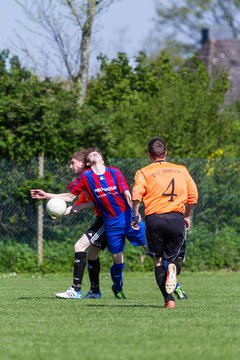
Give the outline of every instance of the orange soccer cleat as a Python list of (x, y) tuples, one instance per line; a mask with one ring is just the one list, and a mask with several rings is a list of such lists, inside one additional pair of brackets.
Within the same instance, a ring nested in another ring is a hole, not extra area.
[(172, 309), (176, 307), (175, 301), (171, 300), (167, 301), (165, 304), (165, 308), (167, 308)]

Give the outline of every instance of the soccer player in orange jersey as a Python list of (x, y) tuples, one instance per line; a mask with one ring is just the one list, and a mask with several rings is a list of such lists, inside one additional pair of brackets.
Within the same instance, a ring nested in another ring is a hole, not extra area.
[[(175, 308), (175, 301), (173, 295), (177, 282), (177, 275), (180, 274), (182, 261), (185, 259), (186, 239), (186, 231), (190, 228), (193, 209), (198, 200), (198, 193), (196, 185), (185, 166), (172, 163), (166, 162), (167, 151), (165, 141), (155, 136), (148, 144), (148, 151), (151, 164), (137, 171), (134, 180), (134, 185), (132, 193), (133, 209), (132, 227), (136, 229), (141, 218), (139, 211), (141, 201), (143, 200), (145, 208), (145, 220), (149, 253), (153, 258), (155, 269), (155, 275), (156, 281), (165, 301), (165, 307), (170, 308)], [(164, 266), (164, 260), (168, 260), (168, 270)]]

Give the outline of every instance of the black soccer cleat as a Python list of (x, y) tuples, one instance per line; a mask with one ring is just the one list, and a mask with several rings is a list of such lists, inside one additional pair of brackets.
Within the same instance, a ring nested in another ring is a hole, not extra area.
[(120, 299), (121, 300), (126, 299), (126, 297), (123, 292), (123, 290), (117, 291), (114, 285), (112, 285), (112, 290), (116, 299)]

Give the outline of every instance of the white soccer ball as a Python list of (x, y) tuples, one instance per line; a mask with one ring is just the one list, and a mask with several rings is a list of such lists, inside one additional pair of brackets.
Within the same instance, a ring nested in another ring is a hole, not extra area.
[(67, 207), (67, 206), (66, 202), (62, 199), (58, 198), (51, 198), (47, 203), (46, 207), (48, 214), (52, 217), (53, 217), (57, 218), (63, 216), (66, 211)]

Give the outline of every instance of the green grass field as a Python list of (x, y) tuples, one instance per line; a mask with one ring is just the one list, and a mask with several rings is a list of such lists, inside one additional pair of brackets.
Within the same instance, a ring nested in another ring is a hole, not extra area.
[[(150, 359), (187, 360), (240, 359), (240, 273), (213, 272), (205, 273), (185, 273), (180, 278), (181, 285), (189, 296), (189, 301), (178, 301), (176, 309), (163, 309), (163, 301), (155, 282), (153, 273), (124, 273), (126, 301), (115, 300), (110, 289), (111, 283), (108, 274), (101, 274), (103, 299), (99, 300), (59, 300), (54, 297), (54, 293), (65, 290), (71, 283), (71, 275), (20, 276), (0, 275), (0, 360), (11, 359), (25, 360), (52, 359), (65, 360), (72, 359), (135, 360)], [(87, 276), (85, 276), (84, 293), (88, 290)]]

